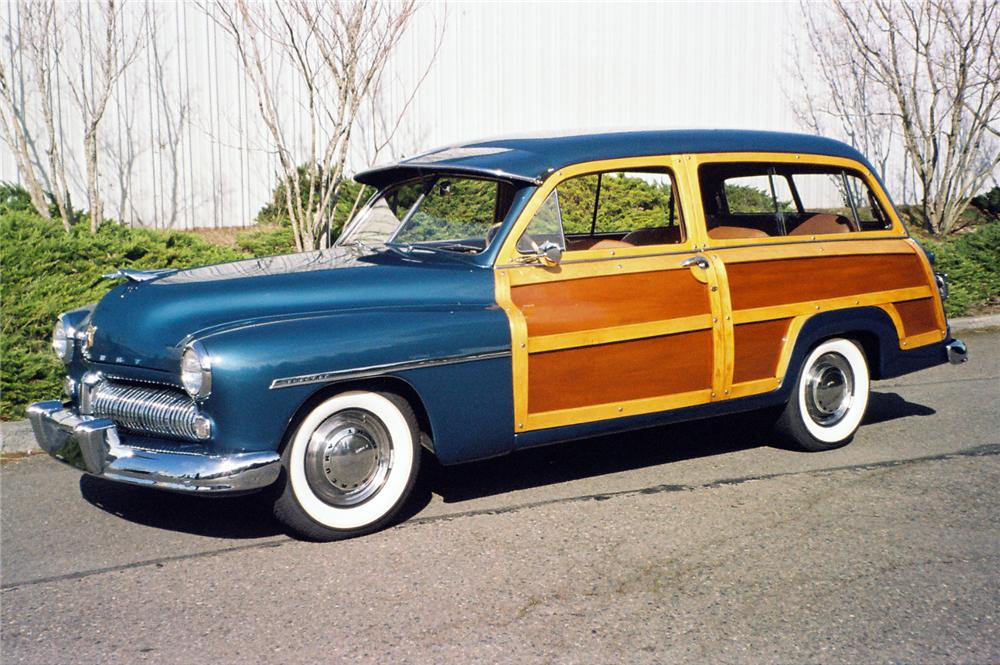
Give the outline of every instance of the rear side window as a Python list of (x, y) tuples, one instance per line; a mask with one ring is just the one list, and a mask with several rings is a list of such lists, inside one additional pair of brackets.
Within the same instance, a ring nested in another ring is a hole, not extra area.
[(707, 164), (698, 169), (709, 236), (716, 239), (835, 234), (887, 229), (892, 224), (872, 192), (860, 175), (850, 170), (819, 166), (755, 163)]

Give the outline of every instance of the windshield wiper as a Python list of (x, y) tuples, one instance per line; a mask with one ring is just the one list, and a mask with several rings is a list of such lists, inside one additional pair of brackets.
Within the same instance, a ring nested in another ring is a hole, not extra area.
[(483, 248), (477, 246), (460, 243), (454, 243), (450, 244), (433, 246), (434, 249), (467, 253), (477, 253), (481, 252)]

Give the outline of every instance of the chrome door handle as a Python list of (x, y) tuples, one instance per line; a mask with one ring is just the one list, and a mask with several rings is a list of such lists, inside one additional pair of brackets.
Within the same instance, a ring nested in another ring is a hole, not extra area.
[(681, 267), (687, 267), (696, 266), (702, 269), (709, 269), (709, 262), (705, 257), (701, 256), (695, 256), (687, 259), (682, 262)]

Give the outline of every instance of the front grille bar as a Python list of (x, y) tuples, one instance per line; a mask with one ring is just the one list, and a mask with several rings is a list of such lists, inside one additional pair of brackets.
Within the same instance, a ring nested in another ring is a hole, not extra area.
[(82, 401), (90, 415), (99, 418), (109, 418), (122, 428), (130, 431), (196, 441), (205, 437), (198, 437), (196, 423), (200, 416), (193, 400), (180, 390), (165, 388), (161, 389), (100, 381), (84, 388), (88, 393)]

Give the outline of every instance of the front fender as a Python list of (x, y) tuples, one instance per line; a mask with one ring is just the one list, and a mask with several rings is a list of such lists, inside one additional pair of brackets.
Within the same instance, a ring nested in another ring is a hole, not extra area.
[[(261, 451), (278, 449), (288, 427), (300, 406), (318, 391), (343, 380), (381, 376), (396, 377), (409, 383), (417, 392), (430, 419), (438, 455), (445, 462), (495, 455), (509, 450), (513, 429), (509, 326), (505, 314), (494, 305), (361, 310), (254, 324), (211, 334), (200, 339), (212, 359), (213, 391), (202, 408), (213, 420), (219, 450)], [(463, 452), (464, 439), (469, 440), (470, 451)], [(442, 359), (450, 361), (445, 365), (429, 362)]]

